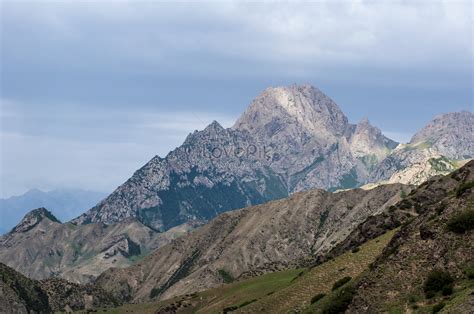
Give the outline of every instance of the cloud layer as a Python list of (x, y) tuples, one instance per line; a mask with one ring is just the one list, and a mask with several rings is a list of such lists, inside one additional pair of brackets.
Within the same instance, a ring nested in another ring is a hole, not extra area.
[(472, 5), (470, 1), (405, 1), (232, 2), (58, 1), (45, 2), (1, 1), (1, 8), (1, 196), (19, 193), (31, 187), (46, 188), (69, 186), (110, 191), (155, 154), (165, 155), (169, 149), (179, 145), (187, 134), (213, 120), (229, 125), (259, 92), (268, 86), (307, 82), (319, 87), (336, 101), (354, 123), (366, 115), (376, 125), (403, 141), (438, 113), (472, 109)]

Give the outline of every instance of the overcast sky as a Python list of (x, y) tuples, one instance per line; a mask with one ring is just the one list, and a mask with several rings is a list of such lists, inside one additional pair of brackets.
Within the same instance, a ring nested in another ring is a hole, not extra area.
[(49, 189), (71, 187), (110, 192), (155, 155), (165, 156), (171, 149), (180, 145), (189, 132), (203, 128), (214, 119), (228, 128), (259, 92), (269, 86), (309, 83), (318, 87), (337, 102), (353, 124), (366, 116), (388, 136), (400, 141), (406, 141), (437, 114), (472, 109), (473, 9), (470, 1), (434, 2), (393, 1), (361, 2), (339, 1), (256, 3), (117, 1), (65, 1), (1, 1), (1, 130), (1, 175), (0, 198), (22, 193), (31, 188)]

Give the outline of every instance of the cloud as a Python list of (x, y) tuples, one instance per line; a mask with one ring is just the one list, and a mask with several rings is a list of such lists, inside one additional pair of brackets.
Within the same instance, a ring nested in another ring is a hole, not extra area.
[[(4, 5), (5, 58), (26, 60), (26, 65), (36, 61), (51, 64), (59, 56), (73, 62), (59, 64), (67, 69), (81, 70), (103, 63), (102, 67), (110, 69), (139, 67), (136, 71), (146, 71), (142, 66), (146, 63), (151, 71), (173, 69), (195, 75), (220, 72), (222, 63), (239, 60), (240, 67), (231, 67), (234, 71), (226, 75), (256, 75), (249, 70), (256, 64), (267, 66), (286, 63), (292, 67), (274, 67), (275, 72), (291, 70), (297, 73), (326, 67), (330, 64), (355, 66), (369, 64), (373, 67), (393, 68), (414, 66), (437, 67), (461, 67), (472, 60), (471, 2), (365, 2), (324, 2), (224, 2), (171, 3), (155, 2), (81, 2), (17, 3), (7, 1)], [(22, 58), (25, 54), (30, 55), (32, 50), (14, 48), (35, 48), (33, 58)], [(186, 58), (186, 56), (199, 56), (202, 58)]]
[(317, 85), (337, 102), (353, 123), (366, 115), (378, 126), (390, 131), (387, 135), (403, 142), (437, 113), (472, 109), (472, 3), (468, 1), (316, 1), (217, 2), (187, 1), (170, 2), (152, 1), (7, 1), (1, 1), (0, 44), (1, 104), (1, 189), (3, 195), (22, 192), (29, 187), (55, 188), (63, 185), (110, 191), (155, 154), (163, 155), (181, 143), (190, 131), (201, 129), (213, 119), (228, 127), (259, 92), (268, 86), (307, 82)]

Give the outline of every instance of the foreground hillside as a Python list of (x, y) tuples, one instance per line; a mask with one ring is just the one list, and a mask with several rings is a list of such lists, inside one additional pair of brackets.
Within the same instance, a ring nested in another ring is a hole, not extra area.
[[(320, 259), (313, 260), (314, 266), (302, 268), (296, 262), (294, 268), (245, 279), (234, 279), (229, 272), (222, 273), (224, 282), (232, 282), (213, 289), (174, 297), (165, 301), (139, 304), (130, 304), (113, 310), (118, 313), (133, 311), (148, 313), (220, 313), (224, 312), (247, 313), (261, 312), (270, 313), (285, 313), (296, 310), (311, 313), (381, 313), (426, 313), (442, 311), (449, 313), (469, 313), (474, 307), (474, 160), (459, 170), (445, 177), (439, 177), (429, 181), (410, 193), (399, 202), (384, 211), (369, 217), (356, 228), (342, 241)], [(136, 281), (134, 273), (144, 266), (121, 272), (123, 277), (126, 271)], [(142, 283), (137, 279), (137, 284), (147, 284), (146, 278)], [(114, 283), (111, 278), (106, 284)], [(189, 269), (195, 267), (190, 262)], [(148, 270), (142, 269), (144, 275)]]
[(127, 305), (114, 309), (107, 309), (101, 310), (113, 313), (139, 312), (144, 313), (211, 313), (234, 312), (285, 312), (294, 309), (301, 309), (310, 305), (313, 297), (323, 293), (330, 293), (335, 282), (348, 276), (356, 277), (369, 266), (382, 251), (394, 234), (395, 230), (362, 245), (357, 252), (348, 252), (327, 263), (311, 268), (298, 268), (275, 272), (231, 283), (212, 289), (201, 292), (175, 297), (171, 299), (159, 302)]
[(435, 307), (442, 308), (450, 312), (467, 313), (474, 308), (474, 164), (470, 161), (468, 165), (446, 177), (430, 181), (419, 188), (412, 199), (419, 202), (406, 203), (406, 207), (413, 207), (418, 216), (406, 224), (388, 245), (384, 252), (371, 267), (370, 271), (355, 284), (355, 293), (348, 312), (362, 312), (393, 311), (402, 312), (410, 310), (423, 311), (431, 310)]
[(383, 186), (367, 191), (358, 189), (335, 193), (319, 190), (297, 193), (287, 199), (276, 201), (223, 214), (201, 228), (173, 241), (157, 250), (133, 266), (123, 269), (114, 268), (102, 274), (98, 279), (98, 283), (121, 299), (138, 302), (169, 298), (180, 294), (191, 293), (220, 285), (228, 278), (244, 278), (283, 269), (287, 269), (305, 261), (323, 255), (347, 237), (356, 227), (370, 216), (381, 213), (399, 201), (402, 195), (409, 193), (410, 187), (396, 184)]

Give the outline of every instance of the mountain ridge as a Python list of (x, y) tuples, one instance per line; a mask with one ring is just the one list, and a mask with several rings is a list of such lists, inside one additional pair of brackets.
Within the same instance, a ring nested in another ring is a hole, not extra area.
[[(149, 226), (159, 230), (164, 230), (193, 219), (209, 220), (222, 212), (285, 197), (295, 192), (316, 188), (332, 189), (354, 187), (365, 181), (374, 163), (386, 156), (396, 144), (367, 122), (358, 125), (351, 125), (336, 103), (318, 89), (308, 85), (298, 86), (268, 88), (257, 97), (231, 128), (225, 129), (215, 120), (203, 130), (190, 133), (183, 144), (163, 158), (156, 156), (102, 202), (72, 221), (76, 224), (102, 221), (112, 223), (128, 217), (136, 217)], [(226, 199), (219, 198), (219, 193), (231, 196)], [(206, 194), (206, 200), (202, 201), (202, 193)], [(353, 156), (351, 147), (358, 152)], [(369, 143), (368, 149), (361, 149)]]
[(106, 193), (77, 189), (57, 189), (45, 192), (39, 189), (31, 189), (21, 195), (0, 199), (0, 234), (9, 232), (23, 217), (29, 210), (42, 207), (47, 208), (62, 221), (67, 221), (75, 217), (96, 204), (102, 199), (106, 197)]

